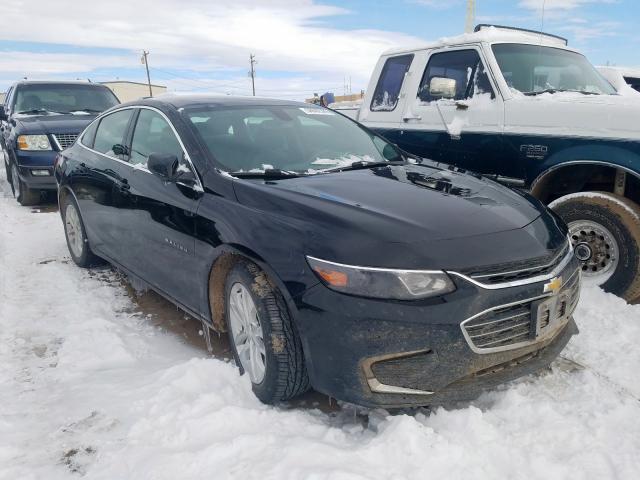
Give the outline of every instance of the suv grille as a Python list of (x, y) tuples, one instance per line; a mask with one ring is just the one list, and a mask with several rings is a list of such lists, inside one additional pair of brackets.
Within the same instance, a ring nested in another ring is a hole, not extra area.
[(550, 273), (565, 257), (568, 253), (570, 248), (569, 243), (566, 243), (558, 253), (554, 254), (551, 258), (547, 257), (527, 264), (513, 265), (509, 268), (500, 267), (490, 268), (482, 272), (470, 274), (471, 278), (485, 284), (497, 284), (530, 278)]
[(498, 349), (503, 350), (511, 348), (535, 341), (537, 336), (546, 334), (547, 328), (554, 330), (554, 325), (562, 325), (573, 312), (577, 304), (579, 296), (579, 272), (576, 270), (560, 292), (556, 295), (549, 295), (504, 306), (496, 307), (466, 321), (462, 325), (468, 341), (476, 350)]
[(77, 134), (54, 134), (53, 136), (61, 150), (63, 150), (71, 146), (75, 141), (78, 136)]

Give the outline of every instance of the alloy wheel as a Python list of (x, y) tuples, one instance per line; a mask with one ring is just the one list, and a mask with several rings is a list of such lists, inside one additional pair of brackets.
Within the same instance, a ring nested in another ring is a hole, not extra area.
[(264, 378), (266, 369), (266, 353), (263, 330), (255, 303), (250, 294), (243, 284), (237, 282), (231, 286), (229, 301), (229, 319), (232, 338), (241, 364), (244, 370), (249, 374), (251, 381), (255, 384), (261, 383)]
[(14, 196), (17, 200), (20, 196), (21, 191), (20, 188), (20, 181), (19, 176), (18, 169), (15, 163), (13, 163), (11, 169), (11, 183), (13, 190)]
[(70, 248), (73, 254), (77, 257), (81, 257), (83, 252), (83, 241), (82, 229), (79, 215), (74, 205), (70, 203), (67, 206), (65, 212), (65, 230), (69, 243)]

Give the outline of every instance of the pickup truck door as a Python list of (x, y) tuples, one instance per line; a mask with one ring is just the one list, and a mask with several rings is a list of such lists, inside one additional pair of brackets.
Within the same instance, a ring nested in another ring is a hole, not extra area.
[[(426, 65), (421, 75), (415, 75), (407, 89), (406, 107), (402, 118), (403, 128), (397, 139), (400, 146), (416, 154), (478, 172), (518, 178), (522, 177), (516, 162), (508, 161), (503, 140), (504, 118), (504, 103), (483, 60), (481, 50), (472, 45), (457, 49), (435, 50), (428, 52), (422, 64)], [(438, 82), (448, 84), (449, 90), (439, 92), (433, 88)]]

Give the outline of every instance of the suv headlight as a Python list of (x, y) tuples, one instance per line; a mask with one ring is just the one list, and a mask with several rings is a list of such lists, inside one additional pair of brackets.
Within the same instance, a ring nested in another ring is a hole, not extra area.
[(430, 271), (391, 269), (351, 266), (327, 261), (308, 256), (307, 261), (314, 272), (325, 285), (334, 290), (350, 294), (367, 297), (401, 300), (415, 300), (453, 292), (457, 288), (449, 277), (444, 271)]
[(20, 135), (17, 139), (18, 150), (41, 151), (52, 150), (51, 145), (47, 136), (48, 135)]

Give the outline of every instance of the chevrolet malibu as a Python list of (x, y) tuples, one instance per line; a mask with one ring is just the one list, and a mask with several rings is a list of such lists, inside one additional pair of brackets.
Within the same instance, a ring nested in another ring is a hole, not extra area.
[(581, 290), (579, 267), (562, 222), (535, 199), (478, 176), (407, 154), (352, 120), (325, 108), (290, 101), (206, 96), (167, 96), (124, 104), (103, 113), (87, 127), (73, 146), (60, 154), (55, 167), (60, 210), (71, 258), (82, 268), (106, 261), (152, 288), (204, 323), (207, 340), (210, 331), (227, 332), (240, 373), (247, 372), (257, 398), (271, 404), (294, 397), (311, 387), (339, 399), (368, 406), (399, 407), (440, 404), (475, 398), (481, 391), (548, 366), (577, 331), (572, 315)]

